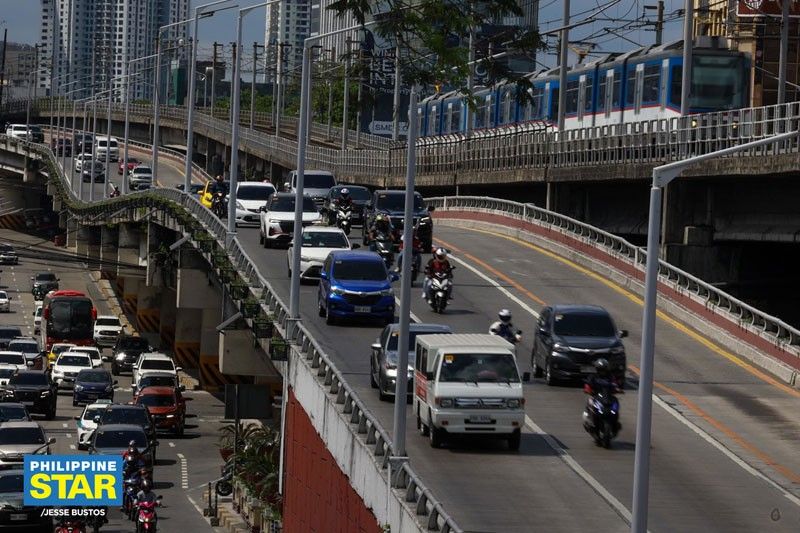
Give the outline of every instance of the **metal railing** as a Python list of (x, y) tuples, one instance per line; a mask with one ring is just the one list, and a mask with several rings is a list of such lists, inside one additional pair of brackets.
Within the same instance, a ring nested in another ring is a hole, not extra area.
[[(486, 197), (458, 196), (427, 198), (426, 202), (442, 211), (459, 211), (492, 213), (531, 223), (578, 239), (603, 251), (643, 272), (646, 261), (646, 251), (617, 236), (569, 217), (528, 204)], [(659, 281), (682, 294), (686, 294), (711, 310), (795, 356), (800, 358), (800, 330), (775, 317), (763, 312), (692, 275), (664, 261), (659, 259)]]
[[(387, 432), (357, 393), (345, 380), (342, 373), (300, 320), (291, 319), (286, 304), (259, 271), (254, 262), (247, 254), (237, 237), (232, 238), (227, 232), (227, 226), (200, 203), (198, 198), (175, 188), (159, 188), (127, 194), (117, 198), (99, 201), (91, 204), (78, 198), (48, 146), (0, 135), (0, 149), (19, 149), (33, 156), (38, 156), (55, 175), (49, 172), (49, 179), (59, 195), (66, 195), (64, 207), (80, 218), (90, 210), (94, 220), (99, 220), (98, 212), (118, 217), (129, 207), (142, 207), (141, 202), (152, 196), (159, 197), (188, 213), (215, 239), (220, 247), (225, 250), (233, 265), (247, 283), (251, 292), (261, 303), (263, 311), (274, 317), (276, 327), (287, 342), (292, 342), (300, 357), (316, 374), (331, 395), (335, 395), (335, 402), (347, 417), (354, 433), (362, 437), (364, 443), (378, 460), (381, 470), (385, 471), (394, 452), (391, 440)], [(394, 488), (405, 490), (401, 503), (411, 507), (414, 516), (423, 517), (427, 530), (458, 533), (462, 531), (416, 474), (407, 462), (399, 472), (395, 481), (387, 480)]]

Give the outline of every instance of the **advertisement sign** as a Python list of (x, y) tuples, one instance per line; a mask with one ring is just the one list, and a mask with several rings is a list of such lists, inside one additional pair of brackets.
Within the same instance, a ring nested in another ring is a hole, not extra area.
[(123, 461), (121, 456), (51, 455), (25, 455), (24, 460), (24, 505), (31, 506), (64, 507), (69, 506), (119, 506), (122, 502), (123, 480)]
[[(365, 104), (362, 110), (360, 127), (362, 131), (391, 138), (393, 131), (392, 126), (393, 120), (395, 69), (394, 47), (369, 30), (364, 30), (361, 46), (362, 59), (369, 69), (369, 73), (364, 80), (363, 90), (370, 93), (369, 97), (364, 99)], [(409, 88), (405, 85), (401, 87), (400, 104), (400, 114), (401, 120), (400, 135), (405, 137), (407, 130), (407, 123), (409, 96)]]
[(763, 16), (778, 17), (782, 16), (782, 1), (788, 1), (791, 3), (790, 8), (790, 16), (794, 18), (800, 18), (800, 3), (795, 0), (738, 0), (737, 5), (737, 16), (750, 18)]

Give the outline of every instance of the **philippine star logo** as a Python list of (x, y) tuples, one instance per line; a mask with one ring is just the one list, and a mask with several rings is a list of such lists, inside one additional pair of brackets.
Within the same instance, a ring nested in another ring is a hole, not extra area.
[(28, 455), (24, 459), (24, 504), (31, 506), (116, 506), (122, 503), (122, 457), (90, 457), (79, 455), (54, 455), (50, 456)]

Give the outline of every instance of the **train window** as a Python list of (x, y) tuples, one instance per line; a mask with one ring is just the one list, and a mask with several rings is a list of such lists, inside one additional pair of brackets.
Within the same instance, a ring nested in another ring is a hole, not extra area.
[(576, 113), (578, 108), (578, 99), (579, 81), (571, 81), (567, 83), (566, 108), (566, 113)]
[(551, 120), (555, 120), (558, 116), (559, 110), (559, 88), (557, 87), (551, 90), (550, 103), (551, 112), (549, 117), (546, 117)]
[(591, 77), (587, 77), (585, 82), (584, 97), (584, 111), (588, 112), (592, 112), (593, 103), (592, 99), (593, 85), (593, 80)]
[(433, 105), (431, 109), (428, 125), (428, 135), (438, 135), (438, 106)]
[(613, 92), (612, 107), (622, 107), (621, 94), (622, 80), (620, 79), (619, 72), (615, 70), (615, 74), (613, 86)]
[(458, 102), (450, 105), (452, 106), (450, 116), (450, 125), (449, 132), (457, 132), (461, 130), (461, 104), (462, 103)]
[(531, 107), (531, 114), (530, 119), (541, 119), (543, 115), (544, 101), (544, 87), (533, 88), (532, 103), (528, 105), (532, 106)]
[(682, 66), (676, 65), (672, 66), (671, 73), (670, 96), (670, 102), (673, 106), (680, 107), (682, 98)]
[(628, 73), (627, 77), (626, 90), (626, 95), (625, 102), (627, 106), (634, 106), (636, 99), (636, 69), (631, 67)]
[(709, 56), (695, 55), (692, 60), (691, 93), (690, 107), (705, 109), (735, 109), (742, 108), (745, 104), (746, 85), (741, 58), (734, 56)]
[(506, 124), (512, 122), (511, 112), (512, 100), (513, 98), (512, 91), (509, 89), (504, 90), (502, 95), (500, 117), (499, 124)]
[(493, 104), (493, 99), (492, 94), (487, 95), (485, 100), (486, 104), (486, 122), (485, 127), (494, 127), (496, 120), (496, 116), (495, 107)]
[(485, 126), (486, 108), (486, 101), (482, 98), (478, 98), (477, 100), (475, 112), (472, 114), (474, 115), (473, 126), (475, 128), (482, 128)]
[(601, 74), (598, 87), (598, 99), (596, 107), (597, 111), (603, 111), (605, 108), (606, 90), (607, 80), (607, 76)]
[(642, 100), (642, 104), (649, 104), (658, 103), (659, 99), (660, 81), (660, 65), (646, 65), (644, 71), (644, 76)]

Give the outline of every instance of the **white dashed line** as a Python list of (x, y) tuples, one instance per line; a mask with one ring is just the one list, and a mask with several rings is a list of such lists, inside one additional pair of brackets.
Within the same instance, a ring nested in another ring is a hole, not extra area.
[(63, 428), (67, 428), (68, 426), (68, 424), (66, 423), (62, 423)]
[(72, 444), (70, 446), (71, 451), (72, 450), (76, 450), (76, 445)]
[(187, 461), (184, 455), (178, 452), (177, 456), (180, 460), (181, 474), (181, 489), (189, 489), (188, 480), (188, 468)]
[(68, 439), (72, 438), (71, 437), (71, 434), (68, 433), (64, 436)]
[(174, 448), (176, 446), (174, 442), (168, 442), (169, 447)]

